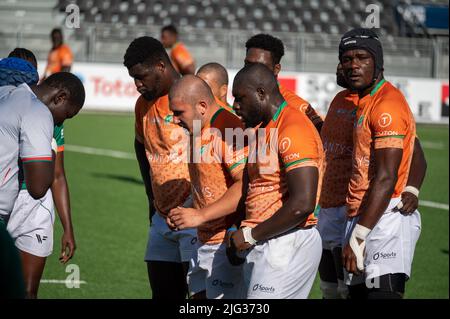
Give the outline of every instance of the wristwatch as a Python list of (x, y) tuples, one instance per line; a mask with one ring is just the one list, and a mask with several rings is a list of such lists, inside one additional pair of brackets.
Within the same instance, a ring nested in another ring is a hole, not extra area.
[(245, 243), (246, 242), (252, 245), (255, 245), (257, 242), (253, 237), (251, 233), (252, 229), (253, 228), (247, 227), (243, 227), (242, 230)]

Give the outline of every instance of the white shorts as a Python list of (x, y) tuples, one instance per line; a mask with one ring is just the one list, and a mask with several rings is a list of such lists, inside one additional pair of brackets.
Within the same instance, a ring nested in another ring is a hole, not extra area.
[(7, 229), (13, 239), (14, 239), (16, 247), (20, 250), (39, 257), (46, 257), (52, 254), (53, 246), (53, 227), (55, 214), (52, 193), (50, 188), (43, 198), (37, 200), (31, 197), (27, 190), (21, 190), (16, 200), (7, 224)]
[[(175, 262), (179, 263), (184, 262), (189, 262), (193, 254), (197, 240), (197, 229), (188, 229), (176, 231), (172, 231), (168, 226), (165, 219), (158, 213), (155, 213), (152, 219), (152, 224), (149, 229), (148, 239), (145, 257), (144, 259), (146, 262), (151, 261), (160, 261)], [(192, 207), (192, 200), (189, 198), (183, 206), (186, 207)]]
[(319, 212), (318, 219), (317, 229), (321, 236), (323, 249), (332, 250), (337, 247), (342, 247), (342, 244), (345, 233), (347, 217), (346, 215), (347, 211), (346, 206), (340, 206), (342, 207), (321, 208)]
[(320, 235), (316, 228), (314, 227), (309, 229), (298, 229), (292, 230), (280, 236), (259, 243), (244, 254), (245, 260), (243, 267), (243, 272), (242, 291), (241, 298), (247, 299), (306, 299), (309, 294), (317, 273), (322, 253), (322, 245)]
[[(396, 207), (400, 200), (400, 198), (391, 199), (387, 209), (378, 222), (366, 238), (364, 267), (365, 266), (364, 274), (359, 276), (348, 273), (344, 270), (346, 285), (354, 285), (364, 283), (372, 286), (377, 283), (371, 282), (372, 279), (386, 274), (403, 273), (410, 277), (413, 258), (416, 244), (421, 232), (421, 222), (420, 213), (416, 210), (412, 215), (403, 215), (399, 212), (393, 212), (392, 209)], [(348, 220), (346, 229), (345, 244), (348, 243), (351, 232), (360, 218), (356, 217)]]
[(234, 266), (230, 264), (226, 255), (226, 243), (208, 245), (198, 242), (195, 250), (190, 262), (189, 270), (187, 274), (190, 296), (205, 290), (207, 299), (235, 299), (240, 297), (241, 289), (240, 285), (242, 273), (242, 265)]

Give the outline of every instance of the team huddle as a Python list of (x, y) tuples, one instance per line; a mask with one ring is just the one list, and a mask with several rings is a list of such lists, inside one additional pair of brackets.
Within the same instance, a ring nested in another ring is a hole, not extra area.
[[(228, 75), (224, 66), (214, 62), (203, 65), (195, 72), (194, 60), (177, 38), (176, 28), (168, 27), (162, 29), (161, 42), (151, 37), (141, 37), (132, 41), (124, 54), (124, 64), (140, 95), (135, 106), (135, 152), (148, 200), (150, 224), (145, 257), (153, 299), (240, 299), (307, 299), (318, 271), (324, 299), (402, 299), (410, 275), (415, 246), (422, 230), (417, 198), (426, 173), (426, 162), (416, 131), (414, 118), (402, 93), (383, 77), (383, 52), (379, 38), (371, 29), (358, 28), (344, 34), (339, 45), (336, 81), (343, 89), (334, 98), (324, 119), (303, 99), (277, 82), (284, 50), (282, 41), (268, 34), (257, 34), (247, 41), (243, 68), (236, 75), (232, 85), (233, 105), (227, 102)], [(0, 226), (7, 229), (21, 253), (27, 297), (36, 297), (45, 262), (53, 247), (54, 200), (62, 221), (68, 225), (71, 249), (65, 261), (73, 255), (74, 246), (67, 189), (61, 155), (64, 142), (62, 122), (76, 115), (84, 104), (84, 88), (78, 78), (68, 72), (56, 72), (38, 83), (36, 68), (26, 51), (19, 51), (0, 61), (0, 66), (12, 72), (0, 89)]]
[(136, 38), (129, 46), (124, 57), (124, 63), (140, 94), (135, 109), (135, 149), (149, 204), (150, 226), (145, 257), (153, 299), (185, 298), (187, 292), (192, 299), (217, 298), (307, 298), (318, 270), (325, 299), (402, 298), (410, 274), (415, 245), (421, 230), (420, 216), (417, 210), (419, 190), (425, 176), (426, 162), (415, 129), (414, 118), (402, 93), (383, 78), (383, 49), (377, 35), (371, 29), (350, 30), (342, 38), (339, 48), (339, 64), (336, 71), (338, 85), (344, 88), (333, 100), (324, 121), (306, 101), (277, 82), (285, 47), (280, 40), (266, 34), (255, 35), (246, 42), (245, 66), (236, 74), (232, 89), (234, 102), (231, 107), (226, 100), (228, 78), (226, 70), (219, 63), (207, 63), (194, 74), (179, 75), (165, 49), (170, 46), (151, 37)]

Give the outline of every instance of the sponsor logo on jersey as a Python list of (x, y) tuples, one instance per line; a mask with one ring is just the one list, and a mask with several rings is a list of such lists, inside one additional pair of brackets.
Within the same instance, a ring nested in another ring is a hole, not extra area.
[(385, 127), (389, 126), (392, 122), (392, 116), (388, 113), (383, 113), (378, 120), (378, 122), (379, 126), (384, 128)]

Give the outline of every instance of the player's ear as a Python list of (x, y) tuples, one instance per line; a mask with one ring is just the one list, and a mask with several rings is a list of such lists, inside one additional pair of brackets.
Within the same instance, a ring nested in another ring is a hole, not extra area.
[(68, 91), (65, 89), (58, 89), (56, 93), (53, 98), (53, 102), (56, 106), (61, 105), (67, 102), (69, 95)]
[(262, 101), (264, 100), (266, 96), (264, 88), (260, 87), (255, 91), (257, 91), (257, 95), (259, 100)]
[(221, 86), (219, 90), (220, 96), (220, 97), (225, 96), (227, 95), (228, 89), (228, 85), (225, 84)]
[(198, 102), (196, 106), (197, 110), (202, 116), (206, 113), (207, 109), (207, 103), (204, 101), (202, 100)]
[(279, 73), (281, 69), (281, 64), (277, 63), (279, 64), (275, 64), (274, 69), (274, 75), (277, 76), (278, 76)]
[(162, 73), (164, 73), (166, 66), (165, 62), (162, 60), (160, 60), (156, 65), (156, 69), (160, 71)]

